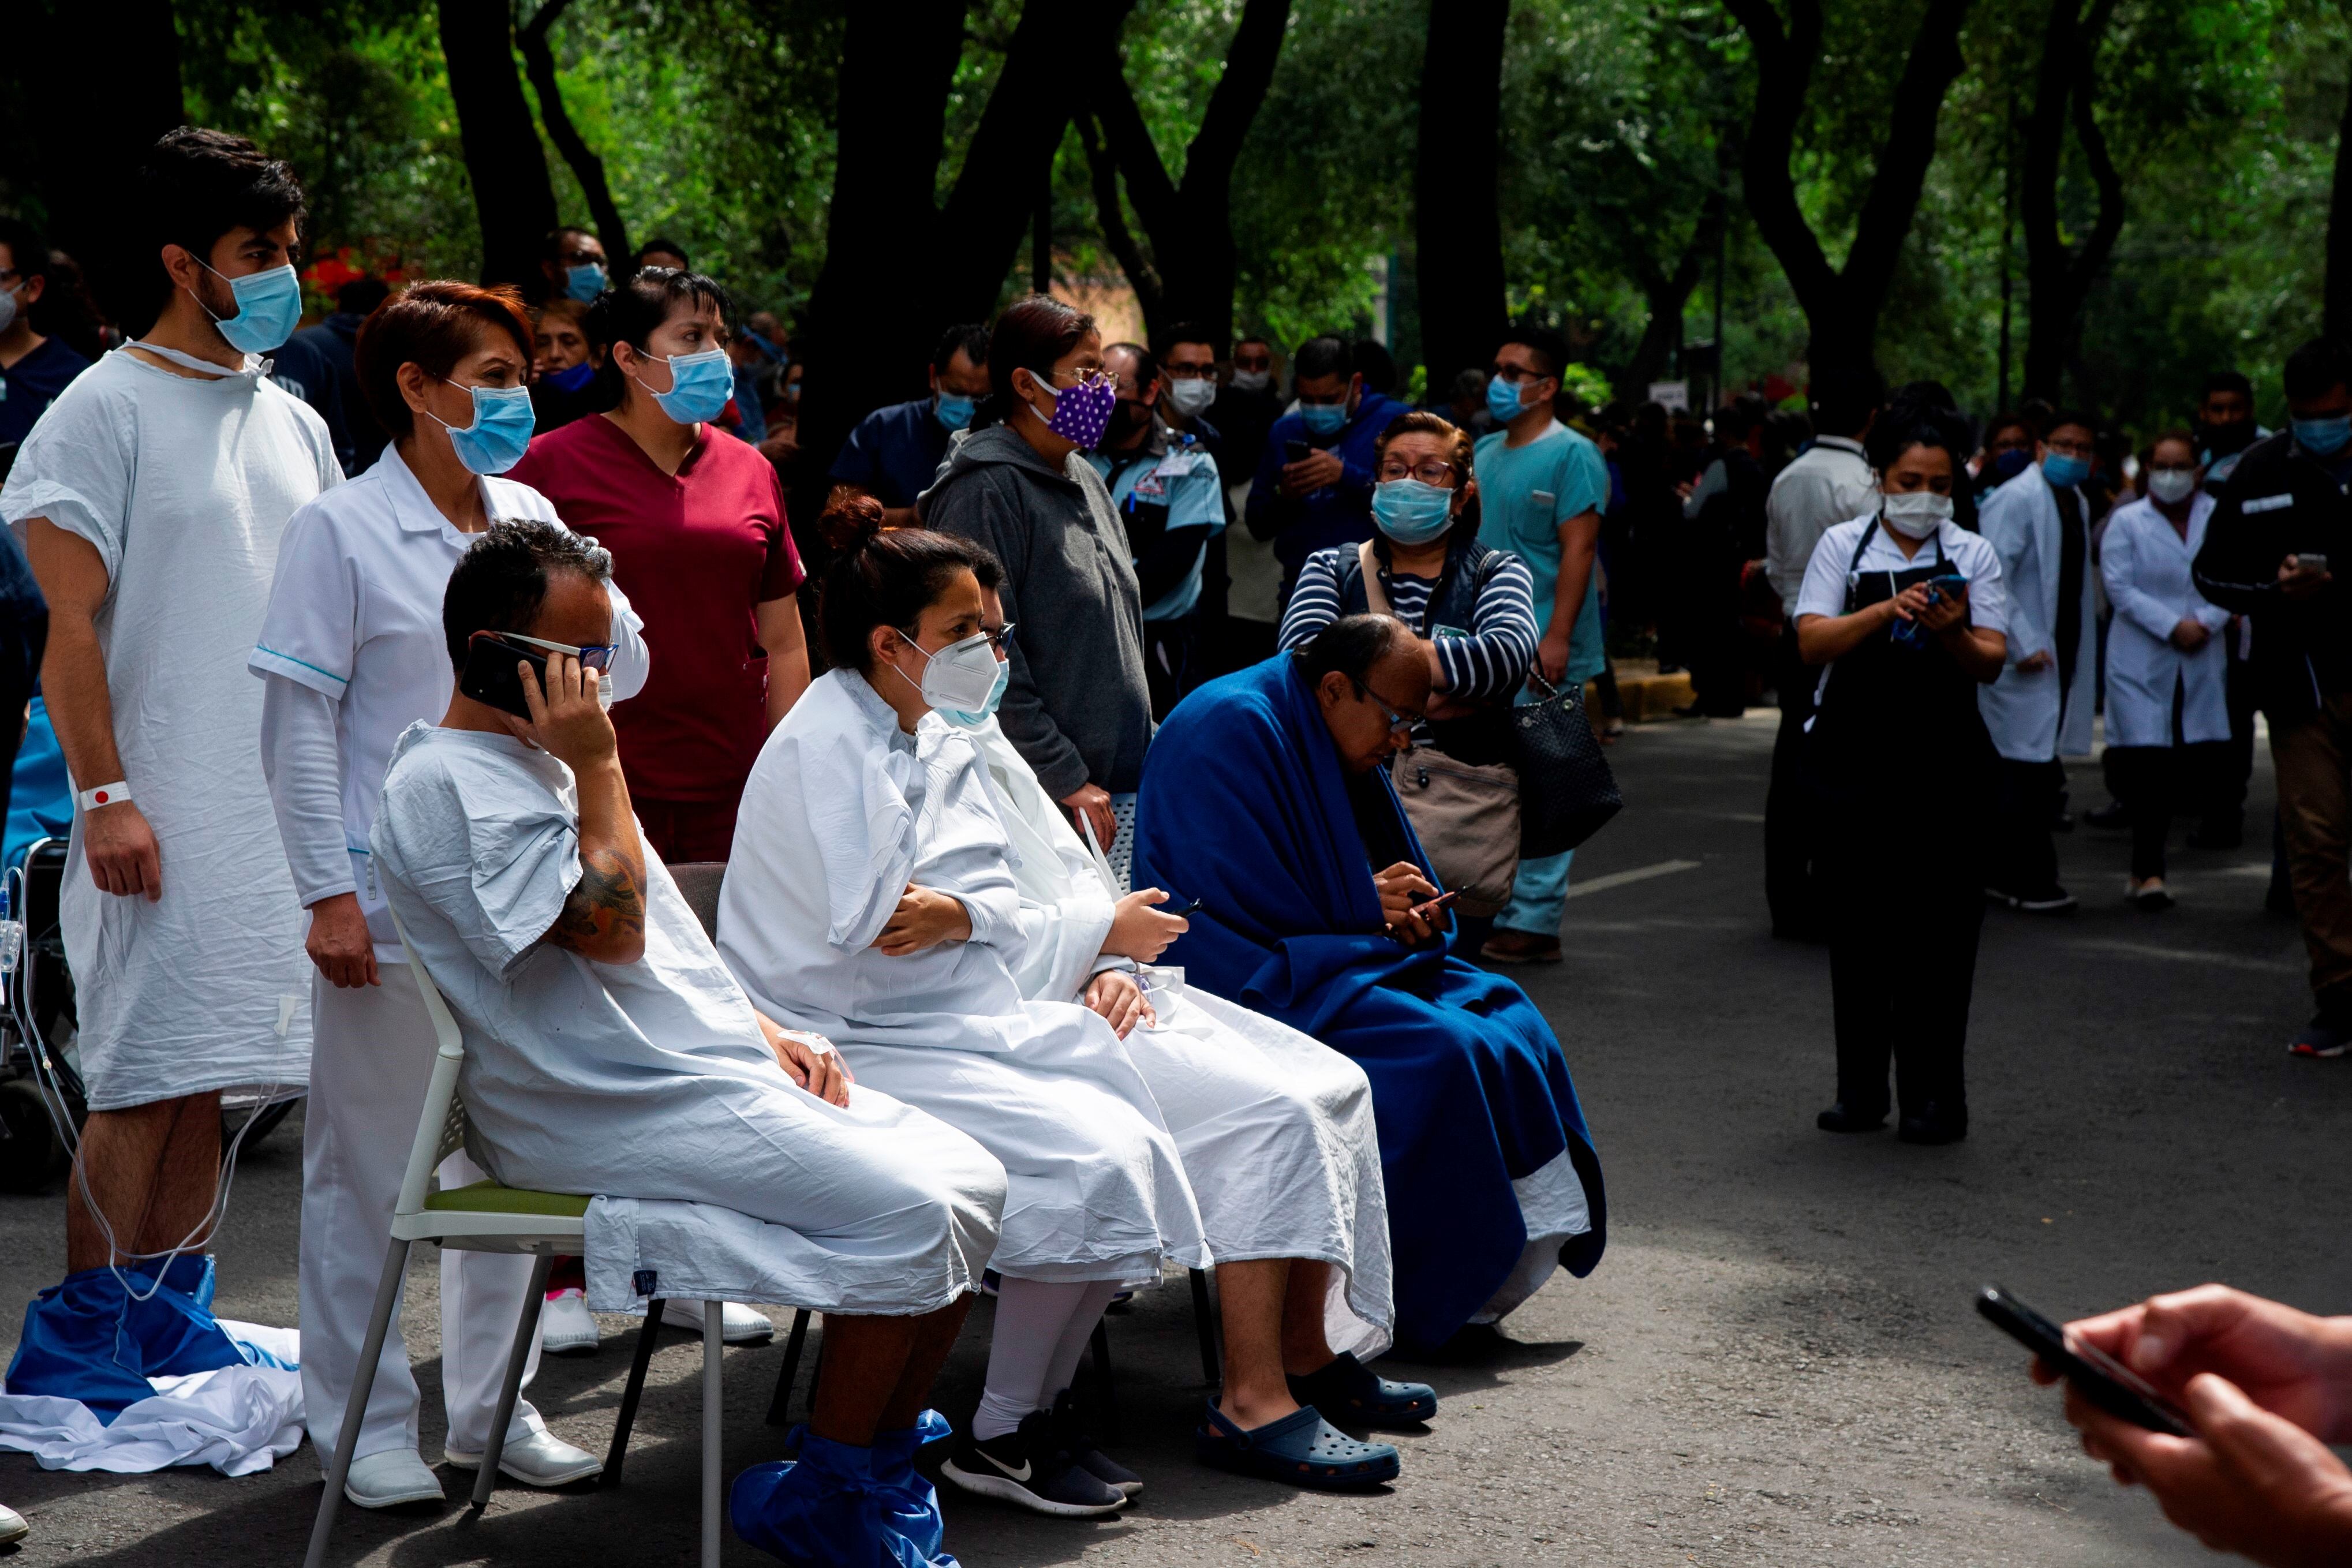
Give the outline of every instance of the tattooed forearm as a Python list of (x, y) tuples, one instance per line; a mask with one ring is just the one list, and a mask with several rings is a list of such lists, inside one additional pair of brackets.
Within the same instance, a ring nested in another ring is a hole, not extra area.
[(632, 959), (642, 950), (646, 916), (640, 871), (616, 850), (589, 849), (583, 852), (580, 878), (545, 938), (552, 944), (599, 960)]

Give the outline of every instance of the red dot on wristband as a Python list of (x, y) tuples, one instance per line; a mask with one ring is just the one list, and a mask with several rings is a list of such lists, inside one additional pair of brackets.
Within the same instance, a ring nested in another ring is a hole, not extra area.
[(102, 789), (95, 792), (95, 800), (98, 804), (102, 805), (110, 802), (110, 797), (107, 791)]

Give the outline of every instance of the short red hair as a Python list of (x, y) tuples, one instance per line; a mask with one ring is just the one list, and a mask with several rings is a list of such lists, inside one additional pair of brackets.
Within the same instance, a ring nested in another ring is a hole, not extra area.
[(355, 343), (356, 373), (369, 410), (395, 441), (413, 433), (414, 417), (399, 390), (398, 371), (404, 363), (415, 362), (430, 375), (446, 378), (460, 361), (482, 346), (486, 333), (503, 330), (513, 341), (527, 366), (534, 351), (534, 330), (517, 290), (509, 286), (482, 287), (459, 280), (422, 281), (392, 297), (367, 318)]

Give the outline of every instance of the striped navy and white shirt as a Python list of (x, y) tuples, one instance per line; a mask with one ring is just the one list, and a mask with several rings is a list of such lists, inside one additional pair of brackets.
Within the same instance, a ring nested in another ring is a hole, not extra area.
[[(1529, 570), (1518, 557), (1501, 551), (1475, 604), (1472, 627), (1445, 629), (1435, 640), (1445, 695), (1465, 702), (1507, 697), (1518, 689), (1533, 662), (1538, 642)], [(1358, 548), (1346, 545), (1317, 551), (1305, 561), (1278, 632), (1278, 643), (1284, 652), (1300, 649), (1344, 612), (1339, 586)], [(1392, 612), (1419, 636), (1433, 636), (1425, 619), (1436, 580), (1396, 573), (1384, 584)]]

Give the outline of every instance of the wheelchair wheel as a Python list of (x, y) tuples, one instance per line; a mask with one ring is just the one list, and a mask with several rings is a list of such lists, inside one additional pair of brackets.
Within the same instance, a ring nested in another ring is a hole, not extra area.
[(0, 1082), (0, 1127), (6, 1134), (0, 1141), (0, 1190), (26, 1194), (41, 1192), (69, 1168), (69, 1153), (56, 1131), (40, 1089), (32, 1078), (19, 1077)]

